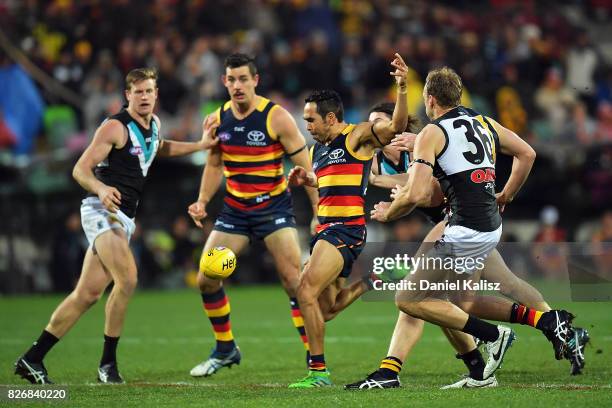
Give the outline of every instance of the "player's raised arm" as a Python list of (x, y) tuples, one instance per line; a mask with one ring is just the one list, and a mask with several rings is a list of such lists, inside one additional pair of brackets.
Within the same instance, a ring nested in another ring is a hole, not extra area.
[(210, 149), (205, 167), (203, 173), (200, 186), (198, 199), (188, 207), (188, 212), (196, 225), (201, 228), (203, 227), (201, 220), (207, 216), (206, 207), (211, 199), (218, 190), (222, 181), (223, 173), (223, 163), (221, 157), (221, 152), (220, 147), (216, 146)]
[(376, 147), (381, 147), (387, 145), (395, 138), (397, 134), (404, 132), (408, 123), (407, 80), (408, 68), (403, 59), (397, 52), (395, 58), (390, 64), (396, 70), (389, 73), (395, 78), (397, 86), (396, 101), (391, 121), (379, 120), (368, 126), (369, 130), (362, 132), (362, 143), (366, 142), (363, 138), (370, 142)]
[(528, 177), (536, 157), (536, 153), (531, 146), (512, 131), (502, 126), (491, 118), (487, 119), (492, 122), (494, 127), (498, 134), (501, 153), (513, 156), (513, 163), (510, 176), (502, 191), (496, 194), (501, 213), (503, 212), (505, 205), (511, 202), (514, 198)]
[(114, 187), (108, 186), (96, 178), (93, 171), (94, 167), (104, 160), (115, 146), (122, 146), (127, 138), (124, 127), (118, 120), (107, 120), (97, 130), (91, 143), (83, 153), (75, 165), (72, 174), (74, 179), (86, 190), (97, 195), (104, 206), (111, 212), (116, 212), (121, 204), (121, 193)]
[(435, 161), (436, 153), (442, 150), (444, 143), (444, 136), (439, 128), (434, 125), (427, 125), (416, 138), (414, 156), (415, 158), (411, 166), (408, 183), (400, 190), (395, 200), (386, 208), (384, 208), (380, 211), (373, 212), (372, 218), (382, 222), (394, 220), (413, 211), (419, 204), (431, 200), (433, 167)]
[(316, 218), (319, 197), (316, 187), (316, 177), (312, 169), (312, 165), (304, 137), (299, 130), (294, 119), (287, 110), (277, 105), (270, 114), (271, 116), (271, 124), (272, 128), (277, 135), (287, 155), (295, 166), (301, 167), (306, 172), (307, 182), (303, 184), (310, 201), (313, 213), (313, 219)]
[[(216, 120), (214, 115), (208, 115), (203, 122), (203, 131), (201, 140), (197, 142), (183, 142), (161, 139), (158, 154), (163, 157), (181, 156), (193, 153), (202, 150), (209, 149), (217, 145), (218, 141), (216, 137), (215, 131), (219, 124)], [(158, 123), (159, 127), (159, 120), (156, 116), (155, 119)]]

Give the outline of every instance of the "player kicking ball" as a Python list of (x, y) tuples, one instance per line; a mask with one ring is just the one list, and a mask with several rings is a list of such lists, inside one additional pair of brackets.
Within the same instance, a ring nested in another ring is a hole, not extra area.
[[(317, 187), (319, 192), (318, 215), (320, 223), (311, 244), (311, 256), (300, 277), (297, 294), (310, 346), (309, 372), (305, 378), (288, 386), (291, 388), (311, 388), (331, 385), (330, 374), (325, 364), (324, 349), (325, 316), (330, 309), (337, 313), (357, 298), (361, 291), (352, 292), (352, 299), (347, 299), (339, 295), (355, 261), (365, 245), (366, 235), (364, 201), (374, 150), (391, 142), (394, 136), (405, 129), (408, 120), (407, 103), (407, 66), (397, 53), (391, 64), (398, 88), (396, 104), (391, 120), (381, 120), (374, 123), (365, 122), (355, 125), (347, 124), (344, 119), (342, 102), (337, 93), (329, 90), (313, 92), (306, 100), (304, 115), (308, 130), (317, 142), (311, 150), (313, 173), (297, 166), (289, 174), (289, 184)], [(338, 303), (342, 303), (342, 308), (338, 307)]]

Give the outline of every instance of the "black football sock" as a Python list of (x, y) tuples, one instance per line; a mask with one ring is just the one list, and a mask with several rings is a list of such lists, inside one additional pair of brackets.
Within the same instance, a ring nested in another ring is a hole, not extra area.
[(24, 358), (31, 362), (38, 363), (42, 362), (42, 361), (51, 348), (60, 340), (52, 334), (45, 330), (44, 329), (37, 341), (35, 341), (29, 350), (25, 353)]
[(465, 354), (457, 354), (456, 357), (462, 360), (469, 371), (469, 376), (474, 379), (479, 381), (483, 380), (483, 374), (485, 366), (485, 362), (480, 352), (477, 348)]
[(118, 345), (119, 337), (111, 337), (104, 334), (104, 344), (102, 357), (100, 362), (100, 366), (102, 366), (111, 363), (116, 362), (116, 350)]
[(399, 375), (401, 371), (403, 362), (401, 360), (393, 356), (386, 356), (381, 362), (380, 366), (378, 370), (381, 376), (387, 379), (396, 379)]
[(461, 331), (474, 336), (486, 342), (491, 342), (497, 340), (499, 336), (499, 332), (498, 327), (494, 325), (483, 320), (477, 318), (470, 315), (464, 327)]

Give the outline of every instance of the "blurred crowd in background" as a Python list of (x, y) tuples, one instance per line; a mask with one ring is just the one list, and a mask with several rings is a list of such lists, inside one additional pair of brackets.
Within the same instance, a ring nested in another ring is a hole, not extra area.
[[(604, 0), (576, 1), (478, 1), (246, 0), (242, 1), (114, 0), (7, 0), (0, 3), (0, 211), (0, 290), (69, 290), (78, 275), (85, 245), (77, 209), (83, 193), (70, 177), (70, 169), (102, 120), (122, 107), (124, 74), (135, 67), (150, 66), (159, 69), (159, 109), (164, 137), (176, 140), (195, 140), (200, 137), (202, 118), (228, 98), (220, 80), (225, 56), (237, 50), (254, 56), (260, 71), (259, 93), (288, 108), (307, 137), (301, 114), (304, 95), (314, 88), (335, 88), (343, 97), (348, 122), (363, 121), (370, 106), (395, 96), (388, 68), (394, 52), (399, 52), (410, 67), (409, 110), (426, 124), (422, 100), (422, 85), (429, 69), (445, 65), (455, 68), (464, 80), (464, 104), (491, 116), (527, 140), (539, 152), (535, 168), (521, 194), (505, 213), (505, 241), (542, 243), (612, 241), (612, 2)], [(203, 231), (195, 229), (184, 210), (196, 197), (204, 156), (183, 160), (159, 160), (152, 172), (138, 217), (139, 227), (133, 243), (144, 285), (169, 286), (191, 285), (200, 249), (212, 224)], [(415, 215), (390, 227), (372, 226), (370, 240), (417, 240), (423, 237), (428, 225)], [(236, 281), (252, 282), (275, 281), (270, 261), (242, 263)], [(294, 201), (305, 249), (307, 241), (308, 205), (302, 191), (296, 191)], [(549, 273), (554, 275), (557, 249), (533, 245), (534, 257), (550, 259)], [(504, 184), (512, 162), (499, 160), (499, 186)], [(384, 199), (387, 193), (371, 188), (368, 203)], [(257, 242), (251, 252), (258, 260), (262, 251)], [(213, 216), (221, 203), (218, 198), (211, 206)]]

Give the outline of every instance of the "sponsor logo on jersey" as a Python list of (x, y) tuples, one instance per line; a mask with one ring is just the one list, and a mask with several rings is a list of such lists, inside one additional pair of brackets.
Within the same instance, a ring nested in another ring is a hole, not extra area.
[(495, 169), (491, 168), (487, 168), (485, 169), (477, 169), (473, 171), (470, 176), (471, 181), (478, 184), (483, 183), (489, 183), (495, 181)]
[(334, 150), (329, 154), (329, 158), (333, 160), (336, 160), (343, 157), (344, 155), (344, 150), (343, 150), (339, 148)]
[(129, 149), (129, 153), (134, 156), (137, 156), (143, 153), (143, 149), (139, 146), (134, 146)]
[(221, 142), (226, 142), (230, 140), (231, 136), (231, 134), (227, 132), (223, 132), (219, 134), (218, 137)]
[(256, 197), (255, 198), (256, 203), (261, 203), (270, 199), (272, 197), (268, 194), (264, 194)]
[(343, 158), (345, 153), (343, 149), (339, 148), (332, 151), (328, 154), (328, 158), (331, 159), (328, 163), (329, 164), (335, 164), (347, 162), (345, 158)]
[(265, 134), (262, 132), (258, 130), (253, 130), (247, 133), (247, 140), (246, 144), (250, 146), (264, 146), (266, 145), (265, 138)]
[(223, 228), (230, 229), (234, 229), (235, 227), (235, 225), (229, 224), (224, 222), (220, 220), (218, 220), (215, 222), (215, 226), (222, 226)]
[(285, 217), (281, 217), (283, 218), (279, 218), (275, 220), (275, 225), (279, 225), (287, 222)]

